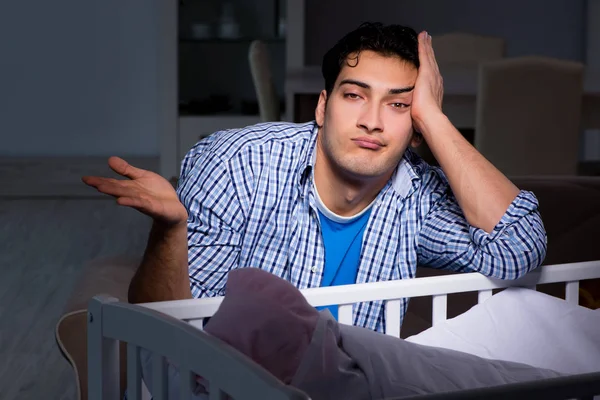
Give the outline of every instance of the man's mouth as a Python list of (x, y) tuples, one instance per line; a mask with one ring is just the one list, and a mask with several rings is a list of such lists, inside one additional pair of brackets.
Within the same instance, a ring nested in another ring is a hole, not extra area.
[(376, 139), (367, 137), (358, 137), (351, 140), (359, 147), (373, 150), (377, 150), (385, 146), (382, 143)]

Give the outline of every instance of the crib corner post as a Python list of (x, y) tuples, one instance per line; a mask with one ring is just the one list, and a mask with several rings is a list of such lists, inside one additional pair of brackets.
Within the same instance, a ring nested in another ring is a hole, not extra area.
[(87, 325), (87, 354), (88, 376), (88, 400), (95, 400), (119, 399), (120, 395), (119, 347), (119, 344), (117, 340), (104, 337), (103, 330), (103, 325), (105, 322), (103, 316), (103, 309), (105, 305), (118, 301), (117, 299), (106, 296), (96, 296), (90, 300), (88, 304)]

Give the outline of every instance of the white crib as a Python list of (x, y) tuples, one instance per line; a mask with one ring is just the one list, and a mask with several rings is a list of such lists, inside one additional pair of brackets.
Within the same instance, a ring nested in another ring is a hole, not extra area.
[[(196, 374), (204, 377), (211, 384), (210, 399), (226, 399), (225, 393), (234, 399), (309, 399), (304, 393), (284, 385), (263, 369), (241, 354), (201, 331), (203, 320), (216, 312), (223, 298), (210, 298), (131, 305), (103, 296), (97, 296), (89, 303), (88, 334), (88, 399), (119, 399), (119, 341), (127, 343), (127, 377), (128, 399), (142, 399), (140, 346), (154, 353), (153, 363), (154, 399), (166, 399), (166, 358), (180, 366), (181, 385), (181, 399), (190, 399), (195, 382), (193, 378)], [(306, 289), (302, 292), (313, 306), (339, 304), (338, 318), (341, 323), (351, 323), (353, 303), (385, 300), (386, 334), (400, 337), (400, 316), (401, 298), (433, 296), (432, 321), (434, 325), (446, 319), (447, 294), (477, 291), (479, 303), (492, 296), (493, 290), (515, 286), (535, 289), (536, 285), (565, 282), (566, 302), (577, 304), (579, 296), (579, 281), (600, 278), (600, 261), (544, 266), (517, 280), (509, 281), (490, 279), (478, 273), (470, 273), (333, 287)], [(413, 397), (427, 399), (467, 399), (484, 398), (488, 399), (513, 398), (522, 399), (539, 398), (550, 399), (589, 398), (600, 393), (600, 372), (530, 382)]]

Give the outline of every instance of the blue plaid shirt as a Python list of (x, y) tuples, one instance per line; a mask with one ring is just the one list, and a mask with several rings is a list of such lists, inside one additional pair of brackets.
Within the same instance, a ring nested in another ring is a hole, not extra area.
[[(284, 123), (264, 123), (244, 128), (219, 131), (198, 142), (184, 158), (177, 193), (188, 211), (188, 240), (189, 274), (192, 293), (195, 298), (223, 295), (228, 272), (234, 268), (259, 267), (288, 280), (300, 289), (320, 286), (325, 260), (311, 171), (314, 163), (317, 128), (313, 122), (300, 124)], [(521, 191), (490, 234), (468, 224), (441, 169), (428, 165), (409, 149), (405, 154), (394, 175), (378, 195), (364, 234), (357, 283), (415, 278), (417, 265), (460, 271), (476, 271), (487, 276), (503, 279), (515, 279), (540, 265), (546, 254), (546, 233), (539, 214), (537, 198), (531, 192)], [(355, 304), (353, 308), (353, 324), (382, 332), (385, 322), (382, 301)], [(403, 317), (408, 303), (405, 299), (401, 308)]]

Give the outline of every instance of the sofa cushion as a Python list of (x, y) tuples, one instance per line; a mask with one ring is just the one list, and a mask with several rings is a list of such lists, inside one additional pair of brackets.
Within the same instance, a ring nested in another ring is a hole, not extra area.
[(532, 191), (538, 199), (540, 212), (548, 237), (548, 249), (544, 264), (547, 265), (596, 260), (600, 259), (600, 248), (595, 244), (600, 231), (600, 177), (564, 176), (550, 176), (548, 177), (526, 177), (514, 178), (513, 181), (519, 188)]

